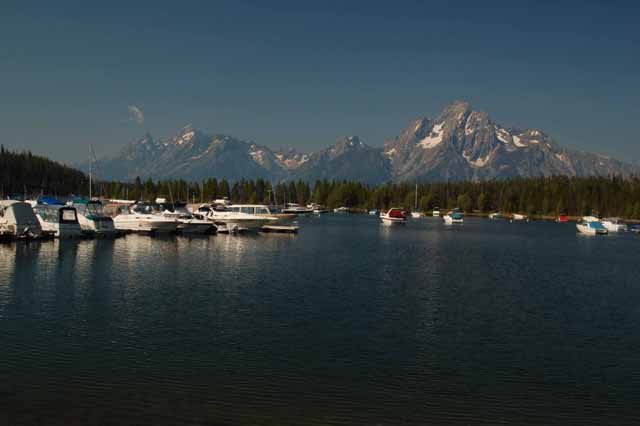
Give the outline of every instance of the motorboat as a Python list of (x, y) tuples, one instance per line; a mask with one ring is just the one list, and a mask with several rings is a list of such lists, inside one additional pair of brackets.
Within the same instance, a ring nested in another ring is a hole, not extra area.
[(84, 234), (79, 223), (76, 208), (68, 205), (54, 198), (42, 197), (32, 204), (34, 212), (40, 224), (41, 228), (44, 233), (49, 233), (58, 238), (67, 238), (80, 237)]
[(489, 214), (489, 219), (497, 220), (500, 219), (506, 219), (507, 217), (507, 216), (499, 212), (494, 212)]
[(464, 217), (463, 213), (456, 209), (450, 211), (444, 216), (443, 217), (445, 224), (462, 224), (464, 219)]
[(512, 221), (529, 221), (529, 220), (528, 216), (521, 214), (514, 213), (511, 218)]
[(386, 212), (379, 214), (383, 224), (387, 225), (400, 224), (405, 224), (407, 219), (406, 213), (403, 209), (397, 208), (391, 208)]
[(198, 213), (207, 219), (213, 221), (218, 227), (218, 232), (257, 231), (272, 220), (266, 216), (240, 211), (232, 211), (229, 206), (221, 204), (212, 205), (204, 204), (198, 208)]
[(282, 213), (289, 214), (296, 214), (298, 215), (312, 213), (313, 211), (314, 210), (307, 207), (300, 206), (299, 204), (293, 203), (287, 203), (283, 209), (282, 208)]
[(350, 212), (350, 208), (349, 207), (341, 206), (342, 207), (334, 208), (334, 213), (348, 213)]
[(42, 237), (42, 228), (39, 221), (34, 212), (30, 204), (25, 202), (14, 200), (0, 200), (0, 229), (3, 229), (5, 235), (14, 239), (34, 239)]
[(374, 216), (378, 216), (380, 212), (378, 209), (372, 209), (368, 211), (368, 214)]
[(114, 236), (120, 233), (115, 227), (113, 219), (105, 214), (104, 211), (102, 202), (98, 200), (94, 200), (78, 198), (73, 200), (71, 204), (76, 210), (78, 218), (78, 221), (83, 231), (100, 236)]
[(628, 228), (626, 224), (619, 218), (612, 217), (610, 218), (606, 218), (601, 220), (601, 222), (606, 229), (611, 232), (619, 232), (626, 231)]
[(177, 220), (176, 231), (185, 234), (204, 234), (210, 232), (215, 225), (211, 221), (204, 218), (199, 218), (193, 215), (187, 208), (187, 204), (183, 202), (166, 203), (166, 199), (159, 198), (155, 200), (158, 205), (158, 211), (165, 217)]
[(424, 217), (424, 213), (422, 212), (412, 211), (411, 213), (411, 217), (415, 219), (423, 218)]
[(298, 214), (288, 213), (277, 213), (271, 210), (268, 206), (260, 204), (233, 204), (227, 207), (227, 209), (233, 212), (242, 213), (264, 217), (270, 225), (286, 225), (292, 223), (296, 218)]
[(561, 223), (565, 223), (569, 222), (569, 216), (567, 215), (560, 215), (556, 220), (556, 222)]
[(608, 233), (607, 229), (600, 221), (597, 217), (591, 216), (586, 216), (582, 218), (582, 221), (576, 224), (578, 231), (584, 234), (591, 235), (603, 235)]
[(314, 203), (310, 203), (312, 204), (307, 205), (307, 209), (309, 209), (315, 214), (324, 214), (329, 212), (329, 211), (326, 207), (319, 204)]
[(435, 217), (439, 217), (440, 215), (440, 211), (438, 207), (437, 208), (436, 206), (432, 212), (432, 216)]
[(130, 232), (157, 233), (169, 233), (177, 231), (178, 222), (175, 218), (167, 217), (158, 212), (156, 205), (151, 203), (139, 202), (132, 205), (124, 204), (119, 206), (118, 213), (113, 219), (116, 229), (123, 231)]

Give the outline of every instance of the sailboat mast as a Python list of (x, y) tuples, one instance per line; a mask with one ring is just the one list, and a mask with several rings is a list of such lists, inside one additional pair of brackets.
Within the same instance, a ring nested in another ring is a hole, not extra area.
[(415, 188), (415, 195), (414, 210), (416, 210), (417, 212), (418, 204), (418, 185), (416, 181)]
[(89, 200), (93, 199), (92, 198), (92, 149), (90, 145), (89, 152)]

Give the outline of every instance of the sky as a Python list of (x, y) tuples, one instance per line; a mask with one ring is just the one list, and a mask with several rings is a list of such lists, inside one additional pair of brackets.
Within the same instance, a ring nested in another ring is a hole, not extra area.
[(12, 149), (27, 150), (69, 163), (87, 160), (91, 144), (98, 156), (113, 155), (126, 144), (148, 132), (157, 137), (172, 137), (188, 124), (211, 133), (223, 133), (273, 147), (294, 147), (306, 153), (323, 148), (345, 135), (359, 135), (368, 145), (381, 146), (384, 140), (398, 135), (412, 119), (437, 116), (448, 103), (464, 99), (506, 127), (541, 128), (563, 146), (605, 154), (628, 161), (640, 161), (640, 48), (640, 2), (609, 1), (434, 1), (236, 1), (61, 2), (13, 2), (3, 5), (0, 17), (0, 143)]

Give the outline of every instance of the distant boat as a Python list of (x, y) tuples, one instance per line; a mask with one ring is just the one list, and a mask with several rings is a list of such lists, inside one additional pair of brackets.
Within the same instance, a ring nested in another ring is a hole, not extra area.
[(415, 189), (415, 194), (414, 207), (412, 212), (411, 213), (411, 217), (416, 219), (424, 217), (424, 216), (423, 212), (418, 211), (418, 186), (416, 182)]
[(492, 219), (496, 220), (499, 219), (505, 219), (507, 218), (506, 215), (503, 214), (499, 212), (495, 212), (490, 214), (489, 213), (489, 218)]
[(272, 220), (264, 215), (250, 213), (241, 211), (232, 211), (229, 206), (218, 204), (214, 206), (203, 204), (198, 208), (198, 213), (208, 219), (213, 221), (218, 228), (218, 232), (256, 231), (258, 231), (265, 225), (266, 225)]
[(448, 224), (462, 224), (464, 219), (464, 217), (463, 213), (456, 209), (449, 212), (443, 217), (445, 223)]
[(282, 208), (282, 213), (295, 214), (308, 214), (313, 212), (313, 209), (306, 207), (300, 206), (299, 204), (293, 203), (287, 203), (283, 209)]
[(379, 214), (379, 210), (377, 209), (372, 209), (368, 211), (368, 214), (374, 216), (380, 215)]
[(576, 226), (579, 232), (589, 235), (597, 235), (601, 234), (603, 235), (608, 233), (608, 231), (600, 221), (597, 217), (591, 216), (585, 216)]
[(311, 210), (313, 214), (324, 214), (329, 212), (329, 210), (325, 207), (319, 204), (314, 203), (310, 203), (312, 204), (307, 205), (307, 209)]
[(527, 221), (529, 220), (528, 216), (521, 214), (514, 213), (512, 216), (512, 220), (515, 221)]
[(342, 206), (337, 208), (333, 209), (334, 213), (348, 213), (350, 212), (350, 208), (348, 207)]
[(432, 212), (432, 216), (435, 217), (439, 217), (440, 215), (440, 211), (438, 207), (437, 208), (436, 206)]
[(560, 215), (556, 220), (556, 222), (561, 223), (565, 223), (569, 222), (569, 216), (567, 215)]
[(407, 216), (404, 210), (397, 208), (390, 208), (387, 212), (380, 214), (380, 217), (384, 225), (388, 225), (397, 224), (402, 224), (406, 223)]
[(59, 238), (69, 238), (82, 236), (83, 232), (79, 223), (76, 208), (68, 206), (55, 198), (44, 197), (37, 200), (33, 208), (42, 229), (45, 233), (50, 233)]
[(6, 236), (10, 236), (13, 239), (21, 239), (40, 238), (42, 235), (42, 229), (40, 223), (33, 210), (30, 204), (25, 202), (13, 200), (0, 200), (0, 228)]
[(263, 217), (268, 220), (268, 225), (289, 225), (297, 218), (297, 214), (287, 213), (278, 213), (272, 212), (268, 206), (260, 204), (234, 204), (227, 207), (231, 212), (245, 213)]
[(619, 218), (611, 217), (613, 218), (606, 218), (601, 220), (601, 222), (606, 229), (611, 232), (619, 232), (626, 231), (628, 228), (626, 224)]

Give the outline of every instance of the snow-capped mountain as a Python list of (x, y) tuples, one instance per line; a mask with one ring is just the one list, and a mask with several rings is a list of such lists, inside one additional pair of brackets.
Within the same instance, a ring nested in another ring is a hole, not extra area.
[(487, 113), (472, 110), (467, 102), (455, 102), (444, 110), (436, 119), (423, 118), (413, 122), (397, 137), (384, 143), (384, 155), (391, 161), (394, 180), (472, 180), (521, 176), (586, 175), (628, 174), (637, 171), (637, 167), (603, 156), (579, 152), (563, 148), (541, 130), (534, 129), (522, 130), (504, 127), (491, 120)]
[(136, 177), (201, 179), (209, 177), (232, 180), (261, 178), (278, 180), (283, 179), (340, 179), (357, 180), (373, 184), (389, 181), (413, 181), (474, 180), (495, 178), (561, 175), (577, 176), (639, 173), (640, 167), (603, 156), (563, 148), (541, 130), (508, 128), (493, 121), (486, 112), (472, 110), (467, 102), (456, 102), (448, 106), (436, 119), (424, 118), (413, 121), (398, 137), (385, 141), (383, 148), (369, 147), (356, 136), (345, 137), (330, 147), (312, 154), (303, 154), (292, 148), (273, 150), (266, 146), (244, 141), (222, 134), (209, 135), (190, 127), (183, 128), (175, 138), (155, 139), (149, 134), (125, 146), (117, 156), (99, 162), (102, 179), (132, 179)]

